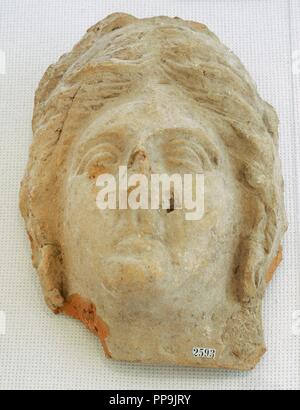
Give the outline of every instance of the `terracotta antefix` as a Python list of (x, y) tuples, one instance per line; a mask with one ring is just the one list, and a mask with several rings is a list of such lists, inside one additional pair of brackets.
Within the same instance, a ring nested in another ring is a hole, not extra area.
[[(47, 304), (56, 313), (64, 313), (80, 320), (100, 338), (106, 355), (117, 360), (245, 370), (253, 368), (265, 352), (261, 309), (265, 289), (281, 259), (281, 245), (286, 226), (281, 168), (278, 151), (278, 118), (273, 108), (261, 99), (251, 78), (239, 60), (204, 24), (165, 17), (140, 19), (124, 14), (113, 14), (92, 27), (70, 53), (63, 55), (57, 63), (49, 67), (36, 92), (33, 125), (34, 140), (21, 190), (21, 208), (32, 247), (33, 263), (38, 271)], [(98, 209), (99, 177), (108, 174), (118, 178), (120, 167), (127, 167), (128, 175), (139, 174), (149, 177), (154, 174), (204, 175), (204, 214), (200, 220), (187, 220), (185, 210), (174, 207), (174, 191), (168, 209)]]

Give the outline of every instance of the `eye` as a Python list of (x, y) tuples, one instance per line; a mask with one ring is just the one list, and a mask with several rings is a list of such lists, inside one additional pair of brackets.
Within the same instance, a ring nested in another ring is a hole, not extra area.
[(114, 154), (109, 152), (103, 152), (95, 157), (91, 160), (89, 161), (87, 165), (86, 170), (90, 179), (95, 179), (100, 175), (112, 171), (112, 167), (116, 165), (118, 161), (118, 157)]
[(168, 161), (171, 165), (187, 170), (200, 172), (204, 172), (204, 170), (212, 170), (212, 165), (210, 159), (203, 147), (196, 143), (192, 141), (182, 140), (173, 140), (170, 144), (168, 151)]
[(112, 171), (112, 167), (116, 165), (119, 161), (121, 153), (119, 148), (110, 143), (102, 143), (95, 146), (88, 150), (81, 160), (78, 168), (77, 175), (81, 175), (87, 173), (89, 178), (93, 179), (102, 174), (108, 172)]
[(168, 156), (168, 161), (171, 165), (189, 170), (203, 170), (204, 166), (204, 162), (202, 158), (195, 152), (193, 148), (184, 145), (182, 146), (174, 147), (170, 151), (169, 158)]

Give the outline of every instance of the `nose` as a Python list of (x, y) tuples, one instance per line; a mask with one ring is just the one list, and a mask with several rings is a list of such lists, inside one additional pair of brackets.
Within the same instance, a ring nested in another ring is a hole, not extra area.
[(136, 147), (132, 152), (128, 162), (128, 169), (132, 172), (144, 174), (149, 174), (151, 166), (150, 165), (150, 161), (149, 156), (144, 147)]
[[(149, 196), (149, 209), (140, 209), (134, 210), (130, 209), (124, 214), (127, 222), (131, 227), (132, 231), (152, 236), (157, 235), (159, 236), (159, 234), (163, 229), (159, 211), (155, 210), (151, 210), (150, 205), (151, 194), (152, 193), (148, 192)], [(130, 157), (128, 161), (128, 177), (134, 174), (140, 174), (145, 175), (148, 179), (148, 184), (152, 183), (151, 182), (151, 174), (152, 170), (150, 157), (149, 153), (144, 146), (138, 144), (132, 151)]]

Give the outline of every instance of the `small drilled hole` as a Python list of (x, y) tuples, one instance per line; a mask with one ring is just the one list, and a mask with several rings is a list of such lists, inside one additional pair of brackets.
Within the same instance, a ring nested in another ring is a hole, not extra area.
[(174, 194), (170, 199), (170, 207), (167, 211), (168, 214), (174, 211), (175, 209), (175, 205)]

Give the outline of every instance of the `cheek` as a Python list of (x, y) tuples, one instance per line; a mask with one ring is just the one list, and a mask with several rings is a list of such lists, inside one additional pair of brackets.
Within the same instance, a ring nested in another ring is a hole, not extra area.
[[(233, 234), (233, 227), (238, 224), (236, 216), (241, 214), (237, 210), (239, 201), (235, 191), (236, 187), (231, 179), (217, 174), (210, 174), (205, 177), (205, 215), (200, 221), (189, 221), (185, 219), (185, 211), (176, 211), (164, 216), (160, 221), (164, 228), (164, 244), (175, 265), (190, 270), (198, 266), (200, 260), (210, 260), (216, 257), (218, 250), (219, 242), (225, 238), (230, 245)], [(124, 221), (124, 226), (130, 222), (130, 212), (121, 218), (118, 212), (110, 211), (100, 211), (96, 204), (96, 200), (99, 189), (94, 181), (90, 181), (85, 177), (81, 176), (74, 178), (67, 190), (65, 213), (64, 241), (66, 245), (66, 252), (71, 271), (80, 272), (91, 272), (100, 271), (105, 257), (110, 257), (115, 248), (115, 241), (122, 235), (121, 222)]]
[(99, 258), (98, 263), (100, 263), (100, 255), (105, 253), (105, 249), (109, 246), (106, 233), (112, 229), (112, 220), (105, 218), (104, 214), (97, 208), (96, 200), (98, 189), (94, 183), (87, 181), (85, 177), (77, 177), (68, 188), (65, 205), (64, 240), (69, 254), (73, 259), (75, 257), (79, 265), (89, 264), (91, 261)]
[[(218, 242), (227, 236), (227, 241), (230, 242), (234, 228), (238, 223), (238, 214), (240, 216), (238, 195), (236, 192), (236, 187), (231, 178), (225, 178), (217, 174), (212, 174), (205, 177), (204, 208), (204, 214), (203, 218), (197, 221), (187, 221), (185, 218), (185, 212), (171, 214), (168, 224), (169, 247), (172, 249), (175, 260), (179, 260), (178, 255), (182, 257), (180, 263), (187, 265), (192, 265), (204, 255), (215, 253), (218, 246)], [(175, 237), (177, 241), (170, 240)]]
[(215, 229), (218, 233), (227, 228), (235, 213), (235, 208), (238, 203), (238, 197), (235, 193), (236, 188), (231, 178), (218, 175), (211, 175), (206, 178), (205, 183), (205, 216), (202, 222), (200, 220), (199, 226), (206, 230)]

